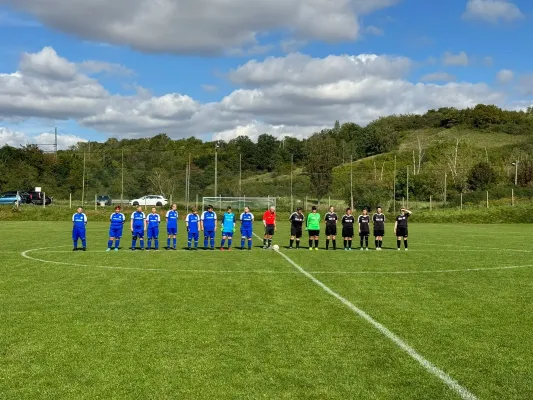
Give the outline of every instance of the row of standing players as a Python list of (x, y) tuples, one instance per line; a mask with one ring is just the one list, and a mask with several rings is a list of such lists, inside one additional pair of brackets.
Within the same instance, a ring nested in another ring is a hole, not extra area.
[[(153, 241), (155, 251), (159, 249), (159, 226), (162, 220), (156, 208), (152, 208), (151, 214), (145, 215), (140, 206), (131, 215), (130, 226), (132, 237), (131, 251), (136, 250), (137, 239), (141, 250), (151, 250)], [(218, 223), (216, 214), (211, 205), (199, 216), (196, 207), (185, 218), (188, 236), (188, 249), (198, 249), (200, 232), (204, 232), (204, 249), (215, 250), (215, 235)], [(318, 250), (321, 218), (316, 206), (312, 206), (312, 211), (306, 218), (299, 207), (290, 217), (291, 231), (289, 249), (299, 248), (305, 220), (305, 229), (309, 234), (309, 250)], [(366, 208), (357, 220), (358, 231), (361, 250), (369, 250), (370, 222), (374, 225), (375, 249), (380, 251), (385, 233), (385, 216), (379, 206), (371, 219)], [(110, 225), (107, 251), (118, 251), (126, 218), (121, 211), (121, 207), (117, 206), (114, 213), (110, 216)], [(222, 238), (220, 248), (231, 250), (233, 238), (236, 228), (236, 218), (230, 206), (222, 217), (221, 226)], [(78, 239), (82, 242), (82, 250), (86, 251), (86, 230), (87, 218), (80, 206), (72, 218), (73, 225), (72, 238), (74, 246), (73, 250), (78, 250)], [(250, 211), (249, 207), (245, 207), (244, 211), (240, 216), (241, 249), (252, 249), (253, 226), (254, 216)], [(177, 250), (178, 218), (177, 207), (174, 203), (166, 215), (167, 241), (167, 250)], [(403, 240), (405, 251), (408, 247), (408, 218), (412, 213), (403, 207), (400, 215), (396, 217), (394, 232), (397, 239), (397, 247), (399, 251)], [(270, 207), (263, 215), (264, 234), (263, 249), (271, 248), (273, 235), (277, 229), (276, 224), (277, 217), (275, 207)], [(325, 216), (326, 251), (331, 243), (333, 251), (337, 249), (336, 242), (338, 217), (333, 206)], [(355, 218), (348, 207), (341, 221), (344, 250), (351, 250), (354, 233)], [(145, 231), (148, 240), (147, 247), (144, 246)]]

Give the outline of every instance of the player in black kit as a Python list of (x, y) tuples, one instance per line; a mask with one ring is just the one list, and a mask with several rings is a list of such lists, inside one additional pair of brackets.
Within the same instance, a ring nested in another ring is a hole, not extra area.
[(352, 251), (352, 241), (354, 234), (354, 228), (355, 218), (352, 214), (352, 210), (350, 208), (346, 208), (346, 213), (343, 217), (341, 221), (342, 225), (342, 235), (344, 239), (344, 251)]
[(293, 248), (294, 241), (296, 240), (296, 249), (300, 249), (300, 241), (302, 234), (302, 228), (305, 217), (302, 212), (302, 208), (298, 207), (296, 211), (292, 213), (289, 219), (291, 223), (291, 231), (290, 244), (289, 249)]
[[(360, 239), (360, 251), (364, 250), (368, 251), (369, 238), (370, 232), (370, 217), (368, 214), (368, 209), (364, 207), (362, 215), (358, 216), (359, 233)], [(365, 247), (362, 246), (365, 244)]]
[(338, 216), (334, 211), (334, 207), (330, 205), (329, 212), (325, 216), (326, 227), (325, 231), (326, 235), (326, 250), (328, 250), (330, 240), (332, 240), (333, 250), (336, 250), (336, 244), (337, 224)]
[(404, 243), (404, 247), (407, 252), (408, 248), (408, 219), (412, 212), (402, 207), (401, 213), (396, 219), (394, 231), (397, 238), (397, 250), (400, 251), (401, 247), (401, 242), (403, 238)]
[(385, 216), (382, 212), (382, 208), (378, 205), (377, 211), (373, 216), (372, 221), (373, 221), (375, 241), (376, 250), (381, 252), (382, 248), (383, 237), (385, 233)]

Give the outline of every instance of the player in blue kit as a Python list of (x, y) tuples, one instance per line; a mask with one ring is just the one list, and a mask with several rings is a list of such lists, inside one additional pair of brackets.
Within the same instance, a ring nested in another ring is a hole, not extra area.
[(110, 217), (110, 225), (109, 234), (108, 247), (106, 251), (111, 251), (114, 242), (115, 246), (114, 251), (119, 251), (120, 240), (123, 232), (123, 226), (126, 220), (124, 214), (120, 212), (121, 210), (121, 206), (116, 206), (115, 211)]
[(209, 240), (210, 249), (214, 251), (215, 243), (215, 234), (217, 226), (217, 215), (213, 210), (213, 206), (208, 205), (207, 210), (202, 213), (201, 218), (201, 229), (204, 233), (204, 249), (208, 250), (208, 242)]
[(244, 250), (245, 246), (245, 241), (248, 240), (248, 250), (252, 249), (253, 224), (254, 220), (254, 215), (250, 211), (249, 207), (246, 206), (243, 212), (240, 217), (241, 225), (241, 250)]
[(223, 252), (226, 239), (228, 239), (227, 250), (231, 250), (233, 233), (235, 232), (235, 227), (236, 223), (235, 220), (235, 216), (233, 212), (231, 207), (228, 207), (227, 211), (223, 214), (221, 226), (222, 225), (221, 231), (222, 229), (221, 249)]
[(154, 240), (154, 250), (159, 251), (159, 243), (158, 239), (159, 233), (159, 227), (161, 220), (160, 216), (157, 212), (157, 208), (153, 207), (150, 214), (146, 217), (147, 229), (148, 245), (146, 250), (151, 250), (152, 240)]
[(167, 229), (167, 250), (171, 250), (171, 240), (173, 241), (173, 245), (172, 249), (176, 251), (177, 245), (177, 239), (176, 237), (178, 229), (178, 217), (179, 217), (176, 204), (172, 204), (171, 210), (167, 211), (166, 215)]
[(194, 250), (198, 249), (199, 234), (200, 220), (196, 207), (192, 207), (192, 212), (187, 215), (185, 219), (188, 233), (188, 248), (190, 251), (192, 247), (192, 243), (194, 240)]
[(81, 240), (82, 244), (82, 250), (86, 252), (86, 230), (87, 218), (83, 211), (83, 207), (78, 207), (77, 212), (72, 216), (73, 228), (72, 233), (73, 247), (73, 251), (78, 251), (78, 240)]
[(141, 206), (138, 206), (135, 212), (132, 213), (131, 217), (131, 221), (132, 243), (131, 249), (133, 252), (136, 248), (137, 237), (140, 241), (140, 249), (144, 251), (144, 235), (146, 228), (146, 222), (145, 215), (143, 211)]

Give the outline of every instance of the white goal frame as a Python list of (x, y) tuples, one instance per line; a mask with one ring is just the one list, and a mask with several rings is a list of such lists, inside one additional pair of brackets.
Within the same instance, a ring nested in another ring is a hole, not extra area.
[(215, 211), (225, 211), (229, 205), (233, 210), (241, 212), (243, 211), (245, 206), (251, 207), (252, 212), (262, 211), (263, 212), (272, 206), (276, 206), (276, 198), (271, 196), (265, 197), (249, 197), (245, 196), (239, 197), (202, 197), (202, 207), (200, 211), (205, 211), (208, 205), (212, 205)]

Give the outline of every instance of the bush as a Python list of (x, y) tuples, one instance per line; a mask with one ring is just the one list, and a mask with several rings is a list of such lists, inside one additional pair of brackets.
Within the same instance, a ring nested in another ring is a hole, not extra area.
[(496, 182), (497, 178), (497, 174), (489, 163), (482, 161), (475, 165), (471, 170), (469, 174), (468, 180), (468, 184), (471, 190), (485, 190), (492, 184)]

